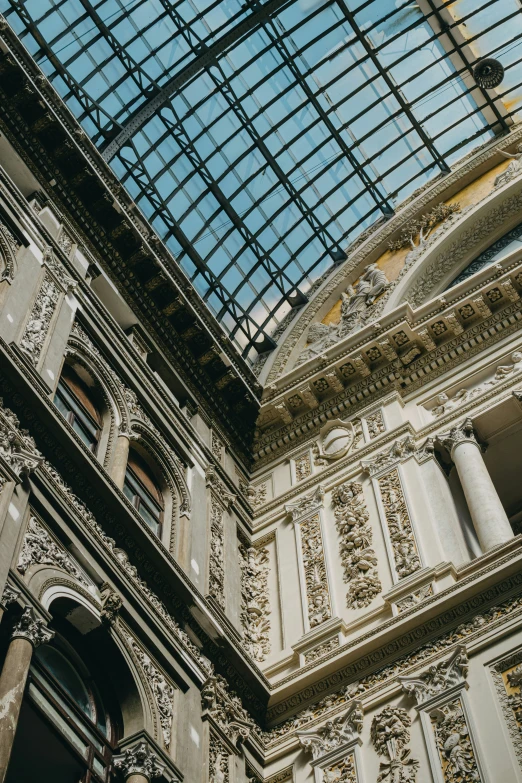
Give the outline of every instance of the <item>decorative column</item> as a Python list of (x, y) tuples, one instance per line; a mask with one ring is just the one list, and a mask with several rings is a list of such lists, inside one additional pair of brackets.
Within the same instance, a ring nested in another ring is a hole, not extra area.
[(149, 745), (146, 741), (142, 741), (131, 747), (126, 748), (122, 754), (113, 757), (113, 762), (114, 768), (120, 772), (123, 778), (126, 783), (150, 783), (155, 779), (163, 775), (165, 771), (165, 766), (159, 762), (158, 757), (151, 749)]
[(330, 720), (321, 728), (297, 732), (301, 747), (312, 754), (311, 765), (314, 769), (315, 783), (325, 783), (336, 781), (344, 783), (362, 783), (362, 777), (360, 751), (361, 740), (359, 735), (363, 726), (363, 709), (360, 701), (352, 701), (345, 712), (337, 718)]
[(480, 446), (474, 434), (472, 421), (468, 418), (461, 424), (454, 427), (448, 432), (438, 436), (438, 440), (448, 451), (456, 467), (474, 526), (483, 552), (487, 551), (512, 539), (514, 535), (506, 514), (483, 459)]
[(437, 783), (485, 783), (487, 779), (478, 754), (478, 747), (470, 714), (466, 691), (468, 685), (466, 681), (468, 662), (465, 646), (459, 645), (447, 660), (432, 666), (425, 672), (419, 675), (399, 678), (405, 693), (415, 699), (425, 736), (433, 779)]
[(54, 637), (54, 631), (47, 628), (44, 621), (36, 616), (33, 608), (28, 606), (24, 610), (11, 635), (11, 639), (0, 677), (0, 783), (5, 780), (18, 722), (27, 678), (29, 671), (33, 649), (41, 644), (48, 642)]

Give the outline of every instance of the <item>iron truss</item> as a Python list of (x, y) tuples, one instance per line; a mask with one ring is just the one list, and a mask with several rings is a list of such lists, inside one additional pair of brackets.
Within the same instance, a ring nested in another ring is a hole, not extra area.
[[(345, 259), (348, 244), (380, 217), (394, 214), (394, 205), (485, 140), (509, 130), (521, 110), (522, 22), (520, 0), (305, 0), (215, 0), (206, 5), (197, 0), (0, 0), (0, 9), (122, 181), (137, 204), (243, 355), (249, 358), (275, 347), (271, 334), (290, 308), (305, 304), (309, 287), (333, 265)], [(481, 90), (473, 79), (473, 66), (486, 55), (501, 60), (507, 77), (495, 91)]]

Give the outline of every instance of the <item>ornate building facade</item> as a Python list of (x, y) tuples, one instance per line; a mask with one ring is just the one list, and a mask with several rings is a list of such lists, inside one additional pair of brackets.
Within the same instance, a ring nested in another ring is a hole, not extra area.
[[(360, 236), (285, 315), (255, 362), (249, 364), (205, 305), (156, 233), (17, 36), (20, 31), (5, 10), (0, 38), (0, 782), (129, 783), (516, 783), (522, 781), (522, 189), (522, 127), (514, 122), (417, 190)], [(37, 43), (43, 34), (27, 23)]]

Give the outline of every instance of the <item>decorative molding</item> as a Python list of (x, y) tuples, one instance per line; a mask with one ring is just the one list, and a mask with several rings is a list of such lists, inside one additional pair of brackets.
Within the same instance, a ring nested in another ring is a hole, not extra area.
[(316, 453), (315, 462), (318, 464), (324, 464), (331, 461), (335, 461), (345, 456), (355, 446), (356, 434), (353, 422), (346, 422), (338, 418), (329, 421), (322, 427), (319, 433), (319, 440), (316, 446)]
[(461, 697), (457, 697), (452, 700), (430, 711), (429, 716), (431, 722), (436, 745), (440, 760), (444, 783), (476, 783), (483, 780), (479, 770)]
[(377, 437), (381, 434), (386, 431), (382, 410), (380, 409), (364, 417), (368, 432), (369, 439), (371, 440)]
[(240, 698), (235, 694), (229, 693), (226, 681), (221, 675), (208, 677), (201, 690), (202, 714), (203, 719), (208, 720), (216, 731), (227, 739), (231, 747), (235, 752), (249, 736), (254, 724), (250, 719), (248, 712), (243, 708)]
[(441, 444), (449, 453), (452, 458), (455, 447), (462, 443), (470, 443), (479, 446), (474, 431), (473, 423), (471, 418), (466, 418), (462, 423), (454, 425), (448, 432), (440, 433), (437, 437), (437, 442)]
[(377, 481), (392, 549), (395, 569), (398, 578), (401, 579), (419, 570), (422, 566), (409, 512), (403, 490), (399, 471), (397, 466), (384, 475), (379, 476)]
[(38, 450), (33, 439), (26, 430), (20, 428), (19, 420), (12, 411), (4, 406), (2, 398), (0, 398), (0, 471), (3, 465), (6, 477), (0, 475), (0, 492), (5, 479), (18, 481), (23, 476), (27, 475), (38, 467), (43, 462), (43, 457)]
[(248, 546), (238, 542), (241, 573), (241, 595), (242, 601), (240, 617), (243, 630), (243, 645), (248, 654), (256, 661), (263, 661), (270, 652), (270, 607), (268, 591), (269, 554), (267, 549), (257, 546)]
[(361, 467), (363, 471), (373, 477), (407, 459), (414, 454), (416, 449), (414, 440), (409, 434), (401, 439), (397, 440), (385, 451), (379, 453), (373, 458), (366, 460), (361, 460)]
[(339, 648), (340, 645), (338, 636), (327, 641), (312, 648), (304, 653), (304, 660), (306, 664), (314, 662), (331, 652)]
[(427, 584), (412, 593), (404, 598), (395, 602), (395, 604), (399, 613), (403, 612), (418, 606), (421, 603), (427, 598), (433, 595), (433, 588), (431, 584)]
[(507, 725), (515, 754), (520, 768), (522, 767), (522, 650), (518, 649), (501, 658), (491, 667), (493, 679), (497, 695), (505, 721)]
[(367, 607), (382, 590), (377, 568), (377, 558), (375, 552), (371, 547), (373, 534), (361, 484), (353, 481), (341, 485), (335, 489), (332, 495), (336, 525), (340, 537), (339, 550), (344, 573), (344, 580), (349, 586), (346, 598), (348, 608), (355, 609)]
[(100, 616), (103, 624), (111, 626), (114, 625), (123, 606), (123, 598), (116, 592), (112, 588), (106, 581), (101, 586), (100, 590), (102, 603), (102, 608)]
[(312, 464), (309, 449), (294, 459), (295, 477), (296, 483), (309, 477), (313, 473)]
[(230, 776), (229, 761), (230, 753), (225, 745), (213, 731), (210, 731), (209, 740), (209, 783), (230, 783)]
[(406, 747), (410, 740), (410, 733), (411, 719), (404, 709), (396, 707), (387, 707), (374, 717), (371, 726), (371, 740), (378, 755), (387, 757), (386, 761), (381, 762), (378, 783), (382, 781), (386, 783), (414, 783), (419, 766), (419, 761), (411, 757), (411, 750)]
[(2, 221), (0, 221), (0, 258), (3, 263), (0, 272), (0, 282), (5, 280), (11, 283), (15, 275), (17, 266), (16, 261), (16, 254), (20, 245)]
[(175, 693), (175, 689), (167, 680), (163, 674), (152, 661), (148, 655), (131, 635), (126, 632), (125, 637), (126, 641), (138, 665), (153, 696), (154, 702), (158, 713), (163, 736), (163, 741), (165, 748), (169, 749), (171, 740), (171, 736), (173, 716), (173, 702)]
[(115, 769), (119, 771), (126, 780), (133, 775), (142, 776), (149, 782), (162, 776), (165, 771), (165, 765), (160, 762), (156, 753), (154, 753), (149, 744), (145, 741), (141, 741), (133, 747), (127, 748), (122, 753), (113, 757), (113, 765)]
[(93, 585), (92, 581), (88, 579), (66, 550), (53, 539), (41, 522), (33, 515), (29, 520), (16, 568), (21, 574), (25, 574), (31, 565), (49, 565), (57, 567), (75, 578), (81, 584), (88, 587)]
[(46, 622), (42, 619), (37, 617), (34, 610), (31, 606), (26, 606), (23, 611), (21, 616), (15, 624), (11, 635), (11, 639), (18, 639), (23, 638), (30, 642), (35, 648), (52, 640), (55, 636), (55, 632), (46, 626)]
[(299, 525), (306, 596), (309, 627), (313, 628), (332, 617), (331, 603), (319, 512), (301, 521)]
[(343, 714), (332, 720), (327, 721), (319, 730), (298, 731), (297, 735), (301, 747), (312, 754), (314, 761), (348, 743), (358, 738), (363, 726), (363, 710), (361, 701), (353, 700)]
[(0, 608), (4, 610), (10, 605), (17, 602), (21, 595), (21, 591), (15, 588), (8, 583), (6, 583), (0, 601)]
[(323, 486), (319, 485), (310, 493), (300, 498), (294, 503), (286, 504), (284, 508), (287, 514), (290, 515), (293, 522), (297, 523), (307, 515), (311, 514), (323, 506), (323, 503), (325, 491)]
[(458, 645), (448, 659), (430, 667), (427, 671), (417, 676), (399, 677), (404, 692), (415, 699), (417, 706), (421, 706), (434, 697), (462, 683), (466, 680), (468, 669), (468, 660), (465, 645)]

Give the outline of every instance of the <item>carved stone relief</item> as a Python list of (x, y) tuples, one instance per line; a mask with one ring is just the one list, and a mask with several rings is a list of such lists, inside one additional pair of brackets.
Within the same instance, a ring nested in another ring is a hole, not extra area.
[(35, 648), (52, 640), (55, 635), (55, 631), (48, 628), (44, 620), (36, 616), (35, 610), (30, 606), (26, 606), (23, 611), (22, 614), (14, 626), (11, 635), (11, 639), (20, 638), (27, 639)]
[[(13, 475), (17, 478), (28, 474), (39, 466), (44, 459), (38, 450), (33, 439), (26, 430), (20, 428), (18, 419), (10, 409), (4, 407), (2, 398), (0, 398), (0, 463), (6, 466), (9, 476)], [(6, 479), (0, 474), (0, 492)]]
[(468, 670), (468, 660), (465, 647), (459, 644), (449, 659), (432, 666), (422, 674), (404, 678), (399, 678), (404, 692), (415, 699), (418, 706), (422, 705), (434, 697), (465, 681)]
[(339, 647), (339, 641), (338, 636), (332, 639), (319, 645), (304, 653), (305, 665), (312, 662), (331, 652)]
[(210, 520), (210, 544), (209, 567), (209, 593), (216, 601), (221, 608), (225, 611), (225, 601), (224, 544), (224, 525), (223, 520), (224, 508), (221, 502), (212, 494), (211, 497)]
[(298, 482), (307, 478), (312, 474), (312, 465), (310, 455), (308, 451), (296, 457), (294, 461), (296, 481)]
[(363, 327), (372, 317), (376, 298), (385, 291), (389, 284), (386, 274), (373, 263), (366, 267), (355, 288), (351, 284), (342, 294), (341, 317), (339, 323), (335, 325), (330, 325), (322, 323), (315, 323), (310, 326), (308, 333), (308, 345), (301, 353), (297, 361), (296, 366), (322, 353), (329, 347), (335, 344), (348, 335)]
[(370, 440), (376, 437), (386, 430), (382, 412), (380, 409), (369, 415), (365, 417), (366, 424), (368, 429), (368, 433)]
[(254, 724), (250, 719), (248, 712), (243, 708), (240, 698), (235, 694), (230, 693), (225, 679), (221, 676), (210, 676), (202, 687), (201, 694), (203, 717), (225, 734), (233, 747), (238, 748), (249, 736)]
[(433, 595), (433, 589), (431, 584), (424, 585), (424, 586), (402, 599), (396, 602), (396, 606), (399, 613), (403, 612), (416, 606), (422, 602), (426, 598)]
[(350, 585), (346, 598), (348, 607), (353, 609), (365, 607), (381, 592), (382, 588), (378, 575), (376, 553), (371, 547), (373, 535), (369, 520), (369, 514), (365, 503), (361, 483), (351, 482), (337, 487), (332, 496), (336, 524), (340, 538), (340, 555), (344, 573), (344, 582)]
[(516, 351), (511, 356), (511, 364), (503, 365), (498, 366), (492, 379), (485, 382), (472, 389), (463, 388), (457, 391), (451, 398), (445, 393), (439, 394), (436, 399), (436, 406), (431, 411), (435, 418), (448, 413), (477, 397), (485, 393), (511, 376), (519, 373), (522, 369), (522, 351)]
[(223, 442), (213, 428), (211, 431), (211, 450), (213, 455), (220, 464), (223, 456), (224, 445)]
[(229, 783), (230, 779), (229, 770), (229, 753), (226, 747), (214, 733), (210, 731), (209, 742), (209, 783)]
[(430, 716), (445, 783), (474, 783), (481, 780), (465, 716), (461, 698), (457, 697), (448, 703), (431, 711)]
[(268, 590), (269, 553), (265, 548), (253, 546), (246, 546), (240, 543), (239, 548), (241, 571), (241, 595), (242, 601), (240, 618), (243, 630), (243, 643), (246, 650), (254, 660), (263, 661), (270, 652), (270, 623), (269, 619), (270, 609)]
[(87, 578), (64, 548), (57, 543), (33, 515), (29, 521), (18, 560), (17, 570), (24, 575), (30, 566), (44, 564), (54, 566), (63, 570), (88, 588), (93, 583)]
[(497, 189), (507, 184), (522, 173), (522, 145), (518, 145), (515, 154), (513, 154), (503, 151), (500, 152), (504, 157), (512, 159), (511, 160), (508, 167), (497, 176), (494, 183), (494, 189)]
[(396, 468), (385, 475), (378, 478), (377, 481), (382, 501), (386, 523), (388, 528), (393, 553), (395, 569), (399, 580), (413, 573), (421, 568), (421, 562), (403, 489), (398, 469)]
[(509, 732), (515, 753), (520, 767), (522, 768), (522, 650), (517, 650), (496, 663), (493, 667), (492, 673), (497, 695)]
[(345, 712), (334, 719), (327, 721), (319, 730), (302, 731), (297, 733), (301, 747), (312, 754), (314, 760), (318, 759), (345, 744), (351, 742), (357, 738), (363, 727), (363, 710), (361, 701), (353, 701)]
[(318, 464), (325, 464), (329, 462), (337, 460), (349, 453), (349, 452), (355, 444), (356, 436), (356, 430), (353, 422), (345, 422), (340, 419), (334, 419), (327, 422), (321, 429), (319, 435), (319, 441), (316, 446), (315, 451), (315, 462)]
[(126, 634), (125, 638), (144, 676), (148, 686), (152, 694), (159, 717), (162, 731), (164, 744), (167, 749), (170, 747), (173, 716), (173, 702), (175, 691), (174, 687), (168, 683), (165, 677), (153, 663), (150, 658), (130, 634)]
[(411, 757), (411, 751), (405, 746), (409, 743), (411, 720), (406, 711), (401, 708), (387, 707), (374, 717), (371, 727), (371, 737), (374, 748), (379, 755), (386, 757), (386, 761), (380, 763), (380, 773), (376, 782), (397, 783), (414, 783), (419, 766), (419, 761)]
[(300, 528), (303, 564), (305, 580), (309, 625), (313, 628), (331, 618), (332, 614), (329, 589), (319, 512), (300, 523)]

